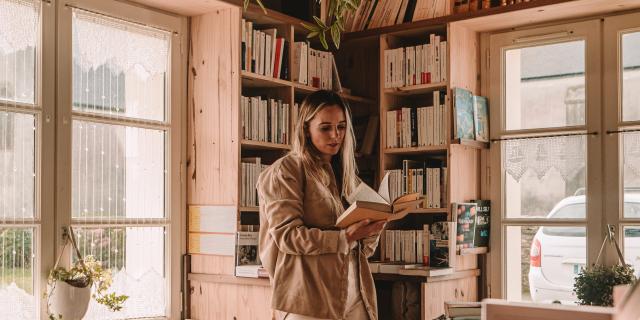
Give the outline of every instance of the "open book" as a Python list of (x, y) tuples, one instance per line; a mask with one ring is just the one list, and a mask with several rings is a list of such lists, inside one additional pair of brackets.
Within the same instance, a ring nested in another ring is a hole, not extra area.
[(373, 221), (384, 220), (388, 221), (402, 219), (412, 210), (416, 208), (423, 200), (418, 193), (413, 193), (400, 196), (392, 201), (389, 194), (389, 174), (387, 173), (384, 177), (377, 192), (364, 183), (360, 183), (356, 189), (347, 199), (351, 204), (349, 208), (337, 219), (336, 226), (340, 228), (345, 228), (354, 223), (362, 220), (369, 219)]

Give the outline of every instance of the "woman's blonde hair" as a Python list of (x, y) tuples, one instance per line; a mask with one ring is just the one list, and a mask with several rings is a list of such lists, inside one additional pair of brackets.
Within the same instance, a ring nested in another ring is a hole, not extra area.
[[(347, 126), (346, 131), (342, 145), (338, 154), (342, 171), (342, 195), (346, 196), (352, 193), (355, 189), (360, 181), (357, 175), (358, 171), (355, 159), (355, 137), (351, 120), (351, 113), (349, 108), (338, 94), (331, 91), (323, 90), (319, 90), (307, 96), (302, 103), (299, 111), (298, 122), (294, 124), (292, 147), (292, 152), (301, 158), (305, 169), (313, 179), (320, 181), (324, 186), (329, 186), (330, 182), (330, 177), (326, 171), (321, 169), (318, 163), (322, 161), (320, 157), (320, 153), (311, 141), (309, 133), (309, 123), (316, 115), (322, 109), (329, 106), (338, 106), (344, 111)], [(343, 208), (342, 204), (339, 199), (334, 199), (337, 203), (335, 204), (337, 208)]]

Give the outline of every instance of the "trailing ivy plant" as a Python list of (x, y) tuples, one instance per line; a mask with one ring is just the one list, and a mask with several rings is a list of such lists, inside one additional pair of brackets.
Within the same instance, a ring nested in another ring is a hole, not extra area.
[[(96, 260), (93, 256), (89, 255), (82, 260), (77, 260), (74, 264), (72, 268), (68, 270), (62, 267), (57, 267), (51, 270), (49, 274), (48, 281), (49, 286), (54, 288), (57, 281), (63, 281), (74, 287), (80, 288), (95, 285), (95, 292), (91, 295), (97, 302), (105, 306), (112, 312), (118, 311), (122, 309), (124, 303), (129, 297), (125, 295), (117, 295), (114, 293), (106, 293), (112, 283), (111, 270), (103, 268), (101, 262)], [(54, 320), (61, 319), (61, 315), (55, 315), (49, 314), (49, 319)], [(52, 289), (49, 294), (54, 291)]]
[[(327, 39), (329, 35), (336, 49), (339, 49), (342, 31), (344, 33), (344, 20), (346, 13), (357, 10), (360, 5), (361, 1), (369, 1), (367, 0), (323, 0), (328, 2), (328, 14), (326, 23), (316, 16), (313, 17), (315, 24), (302, 23), (302, 26), (309, 31), (307, 38), (311, 38), (318, 37), (318, 38), (325, 50), (329, 47)], [(255, 0), (257, 4), (261, 7), (266, 15), (266, 10), (261, 0)], [(246, 10), (251, 0), (244, 0), (244, 9)], [(321, 0), (314, 0), (320, 2)]]
[(634, 269), (629, 265), (619, 265), (613, 266), (593, 265), (587, 268), (582, 268), (580, 272), (575, 279), (573, 291), (575, 292), (578, 299), (578, 303), (582, 305), (603, 306), (613, 306), (613, 301), (612, 295), (614, 286), (622, 284), (631, 284), (637, 280), (634, 274)]

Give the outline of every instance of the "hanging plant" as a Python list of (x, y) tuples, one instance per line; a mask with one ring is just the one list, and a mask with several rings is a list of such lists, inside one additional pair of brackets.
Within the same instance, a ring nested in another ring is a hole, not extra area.
[[(313, 17), (315, 24), (302, 23), (302, 26), (309, 31), (307, 38), (309, 39), (317, 37), (326, 51), (329, 48), (327, 39), (330, 35), (333, 44), (337, 50), (339, 49), (341, 38), (341, 34), (345, 31), (344, 26), (344, 19), (347, 13), (357, 10), (360, 5), (361, 1), (368, 1), (366, 0), (324, 0), (328, 2), (328, 14), (326, 23), (316, 16)], [(266, 15), (266, 10), (261, 0), (255, 0), (257, 4), (261, 7)], [(246, 10), (251, 0), (244, 0), (244, 10)], [(318, 3), (323, 0), (316, 0)]]
[(632, 284), (636, 279), (633, 268), (628, 265), (617, 265), (613, 266), (593, 265), (593, 266), (582, 269), (575, 279), (574, 290), (578, 299), (578, 303), (582, 305), (601, 306), (613, 306), (613, 287), (617, 285), (626, 284)]

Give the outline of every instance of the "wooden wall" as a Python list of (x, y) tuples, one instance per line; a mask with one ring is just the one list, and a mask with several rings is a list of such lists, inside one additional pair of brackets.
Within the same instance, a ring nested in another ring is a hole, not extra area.
[(239, 61), (240, 25), (240, 8), (223, 8), (201, 16), (193, 17), (191, 21), (191, 34), (188, 87), (188, 156), (187, 160), (188, 198), (188, 205), (233, 205), (237, 204), (238, 186), (237, 182), (239, 157)]

